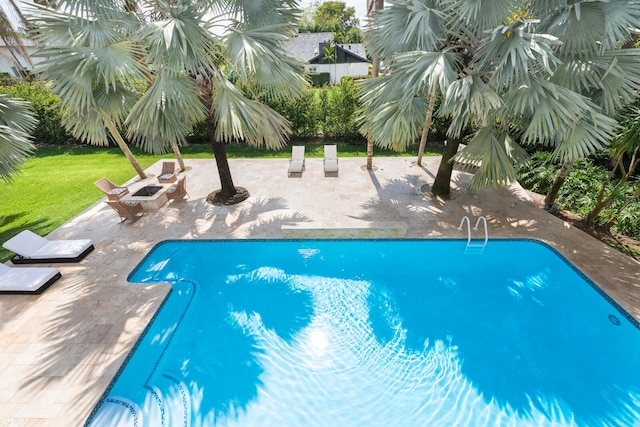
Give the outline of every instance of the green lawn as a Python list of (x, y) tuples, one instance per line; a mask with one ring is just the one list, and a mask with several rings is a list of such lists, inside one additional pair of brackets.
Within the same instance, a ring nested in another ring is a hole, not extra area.
[[(122, 184), (135, 176), (135, 171), (118, 148), (74, 147), (63, 147), (39, 148), (31, 159), (22, 166), (18, 175), (10, 182), (0, 181), (0, 242), (4, 242), (22, 230), (29, 229), (39, 235), (45, 235), (99, 200), (104, 196), (92, 183), (102, 177), (107, 177), (116, 184)], [(229, 145), (227, 149), (229, 158), (288, 158), (290, 154), (290, 146), (276, 152), (237, 145)], [(184, 158), (213, 158), (210, 145), (195, 145), (181, 148)], [(338, 151), (340, 157), (366, 157), (366, 145), (357, 145), (339, 144)], [(162, 158), (170, 158), (173, 154), (166, 154), (162, 156), (146, 154), (134, 148), (133, 152), (144, 170)], [(417, 156), (417, 146), (405, 153), (396, 153), (375, 147), (374, 156)], [(308, 144), (305, 150), (306, 157), (323, 157), (323, 146), (319, 144)], [(0, 262), (5, 262), (13, 255), (0, 247)], [(440, 155), (441, 151), (430, 151), (427, 155)]]

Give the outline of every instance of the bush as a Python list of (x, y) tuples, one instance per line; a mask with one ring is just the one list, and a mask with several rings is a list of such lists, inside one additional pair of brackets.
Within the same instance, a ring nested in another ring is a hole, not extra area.
[(358, 108), (358, 89), (353, 80), (347, 77), (343, 77), (340, 85), (326, 89), (327, 95), (325, 114), (323, 125), (323, 136), (344, 139), (353, 139), (359, 137), (359, 132), (355, 119), (355, 115)]
[(330, 84), (330, 73), (309, 73), (309, 76), (311, 80), (312, 85), (315, 87), (320, 87), (325, 86)]
[(30, 102), (37, 119), (38, 123), (32, 134), (35, 144), (76, 144), (80, 142), (67, 132), (62, 124), (62, 114), (59, 105), (59, 98), (52, 94), (49, 88), (40, 81), (28, 82), (19, 81), (14, 84), (5, 86), (0, 86), (0, 93), (7, 94), (13, 97), (20, 98)]
[[(594, 207), (603, 182), (607, 181), (609, 173), (607, 169), (601, 166), (602, 161), (598, 155), (595, 160), (591, 158), (583, 159), (576, 161), (567, 179), (559, 192), (557, 200), (563, 208), (583, 217)], [(630, 182), (626, 183), (615, 196), (613, 205), (609, 208), (602, 211), (598, 219), (598, 223), (611, 226), (612, 230), (640, 240), (640, 205), (636, 203), (626, 203), (638, 189), (640, 182)], [(520, 184), (525, 188), (541, 194), (547, 194), (559, 169), (559, 165), (551, 161), (551, 154), (547, 152), (539, 152), (532, 155), (529, 161), (518, 169)], [(615, 182), (608, 185), (606, 191), (610, 193)]]

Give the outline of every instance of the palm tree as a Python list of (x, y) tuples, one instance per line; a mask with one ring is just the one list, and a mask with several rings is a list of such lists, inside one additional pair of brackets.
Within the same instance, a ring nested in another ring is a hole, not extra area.
[[(611, 140), (617, 123), (609, 114), (632, 98), (640, 85), (640, 56), (636, 49), (620, 50), (617, 46), (631, 37), (630, 29), (640, 27), (640, 5), (633, 1), (587, 1), (581, 2), (536, 0), (530, 1), (396, 0), (378, 16), (376, 23), (380, 36), (375, 39), (374, 47), (392, 70), (387, 77), (365, 83), (363, 92), (364, 122), (362, 130), (380, 145), (402, 150), (416, 140), (422, 129), (430, 97), (436, 95), (443, 99), (437, 114), (449, 120), (448, 139), (432, 192), (440, 196), (449, 196), (453, 161), (478, 168), (471, 183), (476, 188), (513, 182), (517, 178), (514, 165), (527, 157), (519, 143), (548, 145), (554, 149), (554, 157), (560, 160), (576, 159), (600, 149)], [(457, 152), (462, 140), (470, 142), (466, 148)]]
[(33, 25), (38, 28), (38, 40), (42, 46), (47, 46), (37, 54), (45, 59), (36, 68), (41, 77), (50, 83), (53, 92), (60, 97), (65, 114), (64, 125), (75, 137), (95, 145), (108, 145), (110, 138), (119, 146), (141, 179), (147, 179), (146, 175), (120, 133), (126, 115), (135, 103), (139, 84), (144, 81), (144, 65), (138, 59), (144, 55), (141, 47), (129, 39), (141, 25), (135, 14), (127, 13), (118, 1), (91, 2), (91, 8), (81, 2), (59, 2), (58, 9), (48, 6), (35, 5), (36, 10), (31, 17)]
[[(228, 163), (224, 142), (243, 141), (252, 145), (279, 148), (285, 144), (289, 128), (288, 122), (274, 111), (243, 92), (241, 87), (258, 87), (270, 98), (293, 96), (300, 93), (306, 88), (302, 64), (285, 53), (283, 47), (297, 27), (296, 1), (290, 0), (265, 0), (258, 2), (235, 0), (161, 0), (144, 2), (140, 10), (145, 13), (124, 13), (116, 0), (98, 2), (80, 0), (72, 2), (76, 7), (60, 7), (68, 12), (49, 11), (42, 28), (54, 32), (61, 20), (52, 18), (66, 14), (66, 22), (83, 21), (76, 39), (92, 39), (99, 43), (99, 51), (87, 52), (87, 58), (79, 58), (75, 69), (88, 69), (87, 62), (96, 68), (95, 75), (106, 83), (95, 96), (76, 99), (86, 105), (88, 99), (109, 99), (106, 117), (115, 117), (114, 124), (126, 124), (128, 136), (150, 151), (161, 150), (168, 144), (182, 141), (195, 124), (204, 120), (213, 149), (222, 188), (210, 194), (208, 200), (214, 203), (236, 203), (249, 197), (247, 191), (234, 185)], [(51, 79), (64, 82), (58, 84), (62, 94), (79, 85), (69, 77), (58, 75)], [(142, 81), (146, 87), (141, 97), (130, 106), (127, 102)], [(68, 19), (71, 12), (75, 16), (86, 11), (86, 18)]]
[(24, 162), (35, 147), (31, 143), (30, 132), (35, 128), (36, 120), (27, 103), (19, 99), (11, 98), (4, 94), (0, 94), (0, 179), (9, 180), (15, 172), (20, 164)]

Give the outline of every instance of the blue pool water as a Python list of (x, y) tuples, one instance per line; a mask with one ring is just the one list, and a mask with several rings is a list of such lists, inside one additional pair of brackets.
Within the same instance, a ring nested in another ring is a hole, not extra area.
[(173, 290), (112, 387), (86, 423), (91, 426), (482, 426), (640, 425), (640, 333), (637, 323), (548, 246), (529, 240), (491, 240), (482, 255), (464, 255), (465, 241), (453, 240), (237, 241), (170, 241), (157, 245), (130, 276), (130, 282), (172, 282)]

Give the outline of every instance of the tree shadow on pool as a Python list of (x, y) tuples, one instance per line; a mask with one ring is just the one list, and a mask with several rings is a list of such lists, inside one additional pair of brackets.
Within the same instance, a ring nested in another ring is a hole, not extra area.
[[(564, 416), (573, 416), (578, 425), (600, 425), (621, 426), (632, 425), (638, 420), (637, 397), (640, 392), (636, 375), (625, 370), (623, 357), (632, 357), (633, 344), (608, 337), (616, 327), (605, 315), (603, 319), (592, 319), (587, 312), (582, 319), (571, 318), (556, 296), (553, 286), (541, 286), (547, 271), (529, 271), (495, 287), (497, 291), (488, 290), (481, 282), (492, 279), (477, 273), (478, 265), (455, 267), (465, 273), (437, 273), (437, 267), (427, 267), (421, 274), (427, 279), (420, 283), (398, 277), (393, 289), (375, 292), (370, 297), (371, 321), (378, 340), (384, 345), (393, 338), (392, 318), (401, 319), (402, 328), (406, 330), (406, 346), (417, 353), (424, 350), (426, 341), (431, 349), (437, 340), (456, 347), (462, 372), (472, 383), (488, 404), (494, 402), (526, 419), (541, 411), (549, 420), (558, 421)], [(382, 310), (391, 306), (393, 313)], [(573, 339), (576, 335), (583, 337), (577, 341)]]
[[(309, 324), (313, 311), (311, 297), (308, 292), (294, 291), (285, 278), (270, 279), (251, 274), (240, 276), (237, 281), (212, 280), (207, 286), (215, 284), (215, 290), (209, 289), (208, 293), (214, 292), (214, 296), (206, 298), (207, 304), (193, 307), (189, 315), (199, 320), (197, 329), (187, 332), (186, 336), (171, 345), (183, 349), (183, 355), (172, 367), (166, 366), (162, 368), (175, 372), (180, 371), (182, 379), (191, 389), (191, 395), (199, 407), (194, 413), (200, 416), (215, 418), (233, 416), (246, 408), (257, 396), (258, 390), (262, 385), (260, 377), (264, 369), (259, 359), (264, 353), (264, 348), (247, 326), (237, 319), (259, 317), (259, 323), (266, 329), (272, 331), (281, 340), (288, 342), (301, 330)], [(199, 292), (203, 292), (201, 284)]]

